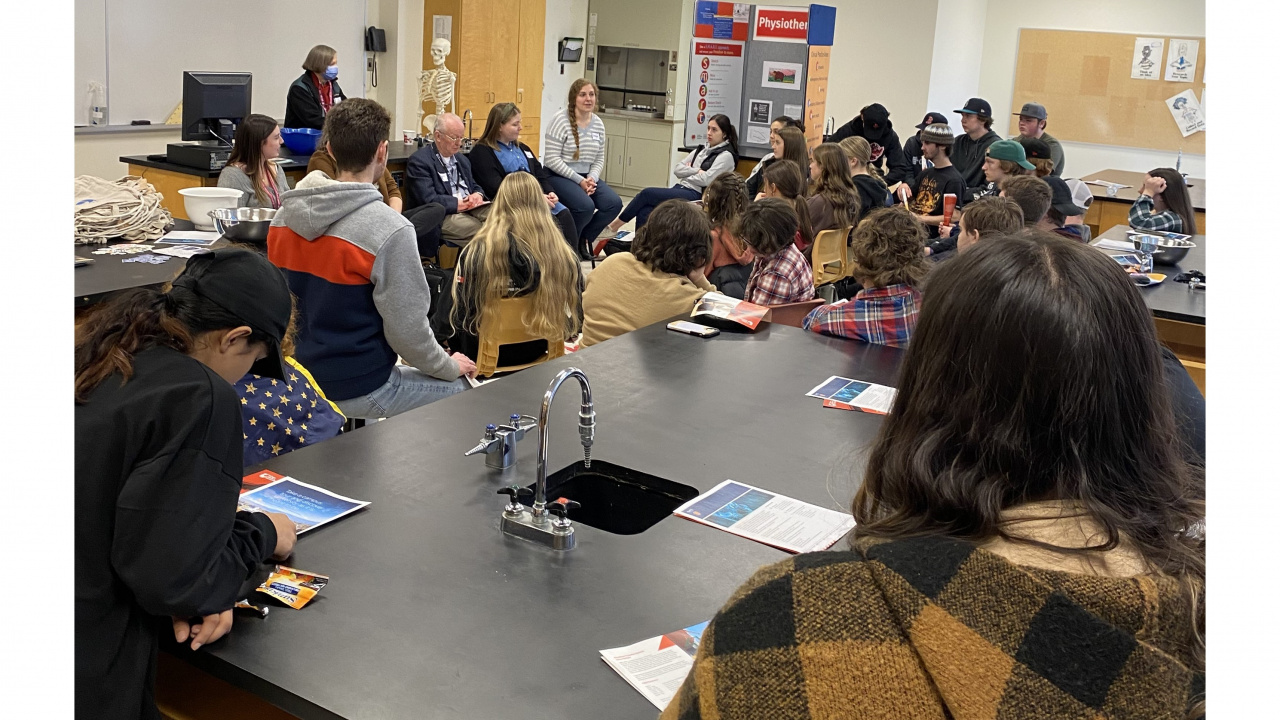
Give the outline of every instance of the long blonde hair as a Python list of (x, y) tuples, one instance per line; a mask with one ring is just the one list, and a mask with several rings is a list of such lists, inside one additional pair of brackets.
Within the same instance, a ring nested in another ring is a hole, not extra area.
[(860, 165), (867, 173), (878, 179), (883, 179), (878, 168), (871, 164), (871, 150), (869, 142), (861, 136), (852, 136), (841, 140), (838, 144), (849, 158), (858, 160)]
[[(514, 243), (517, 251), (529, 257), (538, 270), (540, 278), (537, 288), (531, 294), (533, 307), (522, 321), (531, 334), (549, 339), (565, 339), (577, 333), (581, 325), (578, 260), (553, 219), (546, 199), (536, 179), (526, 171), (506, 175), (500, 186), (487, 220), (469, 244), (459, 265), (452, 291), (454, 306), (450, 319), (454, 329), (478, 335), (481, 327), (496, 323), (498, 318), (498, 300), (519, 294), (528, 287), (512, 288), (509, 254)], [(475, 312), (465, 314), (464, 305), (474, 308)]]

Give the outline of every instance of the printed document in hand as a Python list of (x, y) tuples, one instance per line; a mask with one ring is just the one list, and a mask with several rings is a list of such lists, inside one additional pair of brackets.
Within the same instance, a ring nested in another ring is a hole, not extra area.
[(805, 395), (822, 399), (824, 407), (878, 414), (888, 414), (896, 397), (896, 390), (890, 387), (837, 376), (832, 376)]
[(609, 666), (660, 710), (664, 710), (670, 702), (690, 671), (696, 651), (708, 622), (703, 622), (684, 629), (653, 638), (625, 647), (601, 650), (601, 657)]
[(853, 517), (846, 513), (824, 508), (727, 479), (708, 492), (693, 499), (674, 511), (675, 515), (724, 530), (795, 554), (827, 549), (850, 531), (855, 523)]
[[(238, 510), (254, 512), (276, 512), (285, 514), (294, 522), (296, 533), (300, 534), (359, 510), (371, 503), (341, 496), (319, 487), (304, 483), (284, 475), (279, 479), (240, 495)], [(258, 474), (254, 480), (266, 479), (266, 475)]]

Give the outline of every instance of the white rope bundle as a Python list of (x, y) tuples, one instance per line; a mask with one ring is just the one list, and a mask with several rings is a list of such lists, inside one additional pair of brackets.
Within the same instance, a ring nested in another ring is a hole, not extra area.
[(82, 175), (75, 178), (75, 244), (99, 244), (117, 238), (136, 243), (157, 240), (173, 222), (171, 213), (160, 205), (164, 197), (148, 182), (139, 176), (125, 176), (114, 182), (93, 176)]

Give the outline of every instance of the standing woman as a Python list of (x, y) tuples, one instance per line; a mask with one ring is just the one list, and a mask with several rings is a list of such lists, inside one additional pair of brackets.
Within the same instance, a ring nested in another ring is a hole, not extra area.
[(571, 212), (577, 229), (578, 241), (574, 246), (589, 245), (618, 214), (622, 207), (621, 199), (608, 185), (599, 181), (606, 162), (605, 152), (606, 132), (602, 121), (594, 112), (597, 100), (597, 90), (594, 84), (581, 77), (570, 85), (566, 110), (557, 112), (550, 121), (544, 134), (543, 160), (546, 168), (554, 174), (550, 179), (551, 189)]
[(512, 173), (522, 172), (531, 173), (541, 188), (555, 221), (570, 246), (577, 251), (580, 246), (578, 230), (571, 211), (562, 203), (551, 185), (552, 174), (540, 163), (530, 147), (518, 140), (522, 127), (520, 110), (513, 102), (495, 104), (488, 114), (483, 135), (468, 154), (474, 179), (487, 197), (496, 198), (504, 179)]
[(238, 189), (243, 193), (236, 205), (242, 207), (279, 209), (281, 194), (289, 189), (285, 174), (274, 159), (279, 157), (282, 141), (279, 127), (275, 120), (265, 115), (251, 114), (241, 122), (236, 131), (233, 148), (227, 164), (219, 174), (217, 187)]
[[(762, 179), (762, 173), (772, 162), (785, 157), (783, 145), (778, 135), (783, 127), (793, 127), (803, 131), (800, 121), (785, 115), (774, 118), (770, 125), (769, 143), (771, 152), (759, 161), (747, 177), (747, 188), (749, 197), (754, 197), (759, 190)], [(793, 155), (791, 159), (796, 160)]]
[(317, 45), (310, 50), (302, 66), (304, 73), (291, 84), (288, 92), (284, 128), (307, 128), (322, 130), (325, 117), (332, 107), (346, 98), (337, 82), (338, 70), (336, 50), (326, 45)]
[(860, 136), (853, 136), (842, 140), (838, 143), (848, 157), (852, 183), (857, 190), (860, 198), (860, 209), (858, 215), (854, 220), (855, 225), (872, 210), (892, 205), (892, 197), (877, 168), (870, 164), (871, 150), (869, 141)]
[(1145, 177), (1138, 197), (1130, 208), (1129, 223), (1132, 228), (1151, 231), (1168, 231), (1190, 235), (1198, 234), (1194, 211), (1184, 179), (1179, 172), (1171, 168), (1158, 168), (1149, 172)]
[(807, 203), (814, 235), (825, 230), (852, 227), (860, 214), (860, 201), (849, 172), (849, 158), (836, 143), (824, 143), (815, 148), (811, 156), (810, 169), (811, 186)]
[(706, 187), (718, 176), (727, 172), (733, 172), (737, 161), (737, 134), (728, 117), (723, 114), (717, 114), (708, 119), (706, 133), (707, 145), (700, 145), (675, 167), (674, 174), (679, 181), (670, 188), (646, 187), (629, 203), (622, 213), (609, 227), (615, 233), (627, 222), (635, 218), (637, 230), (643, 226), (652, 210), (664, 201), (669, 199), (700, 200)]
[(808, 259), (810, 247), (813, 241), (814, 232), (807, 199), (807, 183), (800, 167), (790, 160), (783, 160), (773, 164), (765, 173), (761, 198), (775, 198), (783, 200), (792, 207), (797, 216), (798, 224), (794, 241), (796, 246)]
[(77, 329), (75, 349), (75, 696), (77, 717), (122, 718), (159, 717), (153, 694), (157, 648), (162, 631), (196, 650), (228, 633), (241, 585), (269, 556), (282, 559), (293, 551), (294, 525), (285, 515), (237, 512), (243, 463), (241, 404), (232, 384), (249, 372), (286, 380), (280, 345), (291, 318), (292, 298), (282, 273), (256, 252), (227, 248), (194, 255), (167, 292), (142, 288), (125, 293), (92, 315)]

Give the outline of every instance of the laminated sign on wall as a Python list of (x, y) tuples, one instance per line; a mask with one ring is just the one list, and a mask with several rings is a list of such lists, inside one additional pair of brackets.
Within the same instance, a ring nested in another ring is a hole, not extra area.
[(685, 133), (685, 141), (691, 143), (705, 143), (705, 127), (707, 120), (717, 114), (725, 114), (735, 127), (740, 126), (741, 99), (744, 52), (744, 43), (729, 41), (710, 42), (696, 39), (692, 42), (691, 65), (688, 88)]

